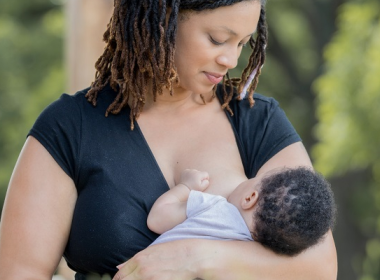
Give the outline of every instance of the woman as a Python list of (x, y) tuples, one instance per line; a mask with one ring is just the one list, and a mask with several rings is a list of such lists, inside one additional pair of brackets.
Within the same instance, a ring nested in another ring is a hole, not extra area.
[[(208, 171), (211, 179), (208, 192), (226, 196), (247, 176), (251, 178), (279, 166), (311, 166), (311, 162), (298, 136), (274, 100), (253, 93), (265, 58), (266, 34), (264, 3), (257, 0), (191, 1), (133, 1), (115, 0), (114, 13), (104, 37), (107, 44), (104, 53), (97, 63), (97, 75), (92, 87), (73, 96), (64, 95), (44, 111), (34, 125), (17, 162), (10, 184), (3, 212), (0, 241), (0, 279), (50, 279), (63, 253), (71, 268), (77, 271), (76, 279), (85, 279), (89, 273), (114, 275), (114, 279), (251, 279), (336, 279), (336, 253), (331, 233), (317, 246), (294, 258), (280, 257), (265, 249), (258, 242), (183, 240), (147, 247), (158, 236), (147, 229), (146, 219), (152, 204), (164, 192), (177, 183), (181, 169), (191, 168)], [(253, 47), (252, 55), (240, 81), (226, 75), (227, 71), (235, 67), (242, 48), (246, 43)], [(217, 86), (223, 79), (226, 86)]]

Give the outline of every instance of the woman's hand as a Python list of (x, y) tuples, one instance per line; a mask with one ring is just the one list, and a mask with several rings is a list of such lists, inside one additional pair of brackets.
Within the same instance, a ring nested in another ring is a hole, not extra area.
[(197, 279), (195, 268), (200, 268), (201, 260), (196, 259), (194, 248), (198, 246), (194, 245), (200, 240), (187, 239), (160, 244), (149, 247), (135, 255), (135, 256), (126, 262), (118, 266), (119, 272), (114, 276), (113, 280), (185, 280)]

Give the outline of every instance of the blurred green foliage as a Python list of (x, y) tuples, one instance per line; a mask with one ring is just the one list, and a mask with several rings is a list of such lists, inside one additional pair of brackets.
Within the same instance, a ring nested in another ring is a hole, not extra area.
[(6, 189), (11, 173), (27, 134), (31, 126), (42, 109), (62, 92), (64, 88), (63, 53), (64, 19), (62, 6), (49, 1), (36, 0), (32, 1), (12, 1), (0, 0), (0, 7), (0, 127), (0, 201), (3, 201)]
[(358, 269), (361, 276), (360, 280), (371, 280), (380, 279), (380, 124), (380, 24), (380, 2), (373, 0), (355, 1), (341, 6), (338, 21), (338, 30), (325, 52), (326, 72), (315, 82), (315, 87), (318, 93), (318, 101), (317, 114), (319, 121), (315, 131), (319, 141), (313, 151), (316, 168), (328, 176), (336, 176), (352, 170), (364, 169), (370, 171), (371, 176), (367, 182), (362, 182), (359, 192), (353, 193), (352, 202), (353, 209), (356, 213), (356, 222), (362, 232), (368, 239), (364, 259)]
[[(306, 146), (311, 146), (313, 141), (310, 129), (314, 122), (313, 115), (309, 112), (313, 110), (313, 94), (310, 86), (312, 81), (319, 73), (319, 65), (322, 59), (320, 54), (323, 44), (319, 45), (324, 39), (319, 34), (315, 34), (312, 30), (313, 23), (304, 9), (308, 8), (300, 1), (295, 0), (279, 1), (274, 0), (267, 3), (267, 16), (269, 35), (269, 42), (267, 48), (267, 58), (260, 77), (260, 82), (257, 91), (262, 94), (275, 97), (280, 103), (281, 107), (285, 109), (287, 115), (303, 139)], [(247, 46), (243, 51), (239, 64), (236, 70), (232, 72), (236, 77), (241, 72), (242, 68), (250, 53), (250, 49)], [(328, 3), (323, 9), (330, 9)], [(333, 25), (328, 28), (334, 29)]]

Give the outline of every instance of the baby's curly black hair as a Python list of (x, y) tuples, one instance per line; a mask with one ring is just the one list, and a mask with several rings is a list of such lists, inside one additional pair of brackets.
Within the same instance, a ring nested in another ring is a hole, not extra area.
[(336, 206), (330, 185), (322, 175), (308, 168), (300, 167), (293, 169), (283, 169), (279, 172), (264, 177), (261, 181), (261, 189), (254, 216), (254, 226), (252, 234), (253, 239), (259, 242), (268, 248), (279, 254), (294, 256), (309, 247), (318, 243), (323, 237), (329, 229), (332, 229), (335, 223), (336, 211)]

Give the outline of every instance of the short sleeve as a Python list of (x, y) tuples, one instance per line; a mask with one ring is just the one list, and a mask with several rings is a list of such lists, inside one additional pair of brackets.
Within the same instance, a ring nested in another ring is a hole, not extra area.
[(225, 200), (225, 198), (221, 196), (215, 195), (210, 194), (198, 191), (191, 190), (188, 198), (186, 212), (187, 218), (196, 216), (203, 212), (207, 210), (214, 205), (220, 200)]
[(288, 119), (285, 113), (279, 106), (278, 102), (272, 99), (269, 107), (268, 108), (268, 113), (263, 124), (262, 130), (256, 144), (257, 148), (255, 149), (251, 164), (256, 172), (270, 159), (280, 151), (286, 147), (296, 142), (302, 141), (300, 137)]
[(65, 94), (63, 94), (59, 99), (48, 106), (39, 116), (27, 136), (32, 136), (40, 142), (52, 156), (62, 169), (75, 181), (76, 181), (78, 174), (77, 162), (79, 156), (81, 129), (81, 114), (75, 97)]
[(255, 93), (254, 98), (256, 104), (251, 108), (247, 99), (231, 101), (230, 106), (234, 114), (232, 117), (227, 111), (227, 116), (230, 120), (237, 141), (245, 172), (248, 178), (255, 177), (259, 169), (271, 158), (280, 151), (291, 144), (301, 141), (301, 139), (287, 117), (284, 111), (279, 107), (279, 103), (274, 99)]

